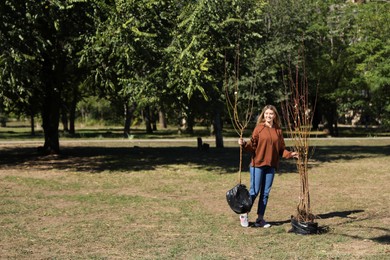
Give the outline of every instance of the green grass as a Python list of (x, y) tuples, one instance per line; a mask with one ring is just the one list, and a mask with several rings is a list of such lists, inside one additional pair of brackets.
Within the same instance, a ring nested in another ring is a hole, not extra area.
[[(196, 140), (192, 138), (185, 142), (163, 142), (128, 140), (120, 142), (90, 140), (62, 142), (62, 155), (41, 157), (35, 153), (35, 143), (4, 144), (0, 146), (0, 248), (2, 259), (246, 259), (388, 259), (390, 252), (389, 239), (389, 172), (390, 138), (352, 139), (325, 139), (313, 140), (316, 150), (311, 161), (310, 176), (310, 187), (313, 213), (317, 215), (319, 225), (328, 229), (325, 234), (305, 236), (288, 233), (290, 216), (295, 213), (299, 190), (299, 183), (293, 162), (284, 160), (274, 182), (265, 218), (274, 225), (270, 229), (252, 228), (243, 228), (239, 225), (238, 216), (229, 209), (225, 197), (226, 191), (236, 184), (239, 152), (235, 140), (225, 140), (225, 149), (216, 149), (211, 141), (210, 151), (203, 152), (196, 150)], [(243, 183), (248, 184), (247, 164), (249, 159), (245, 153), (242, 177)], [(250, 214), (250, 221), (254, 221), (254, 216)]]
[[(163, 139), (200, 137), (211, 137), (212, 135), (210, 128), (206, 126), (195, 126), (193, 135), (179, 131), (177, 126), (169, 126), (165, 129), (159, 128), (151, 134), (147, 134), (143, 125), (138, 125), (136, 126), (132, 126), (130, 135), (125, 139)], [(114, 139), (123, 139), (123, 126), (86, 126), (82, 124), (77, 124), (76, 129), (76, 133), (72, 135), (63, 131), (60, 126), (59, 133), (61, 140), (97, 139), (99, 140)], [(34, 136), (31, 136), (31, 130), (28, 122), (17, 122), (8, 122), (7, 127), (0, 127), (0, 140), (41, 140), (44, 138), (42, 128), (40, 127), (36, 127)], [(339, 125), (339, 137), (383, 137), (390, 136), (390, 129), (387, 127), (370, 126), (366, 128), (362, 126), (355, 126)], [(228, 123), (224, 125), (223, 133), (224, 137), (235, 137), (238, 135)], [(326, 131), (318, 130), (320, 131), (312, 131), (311, 136), (314, 137), (327, 137)], [(250, 136), (253, 127), (251, 124), (244, 132), (244, 136)]]

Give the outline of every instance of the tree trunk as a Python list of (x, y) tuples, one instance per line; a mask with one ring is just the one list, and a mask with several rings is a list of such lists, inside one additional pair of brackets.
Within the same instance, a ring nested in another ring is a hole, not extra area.
[(223, 148), (224, 146), (223, 141), (221, 117), (220, 111), (216, 111), (214, 118), (214, 120), (213, 124), (215, 137), (216, 145), (217, 148)]
[(68, 128), (69, 123), (68, 116), (68, 108), (67, 110), (65, 103), (63, 106), (62, 104), (61, 115), (61, 121), (63, 125), (63, 129), (65, 132), (69, 132), (69, 126)]
[(152, 109), (150, 113), (151, 123), (152, 129), (153, 131), (157, 131), (157, 117), (155, 111), (156, 113), (155, 109)]
[(45, 154), (59, 154), (60, 150), (59, 141), (59, 136), (58, 132), (60, 115), (60, 94), (58, 90), (56, 90), (54, 86), (47, 86), (45, 96), (46, 94), (44, 101), (42, 114), (42, 118), (45, 141), (42, 151)]
[(153, 130), (151, 126), (150, 109), (149, 105), (148, 107), (147, 105), (144, 110), (144, 118), (146, 129), (146, 133), (148, 134), (152, 134), (153, 132)]
[(167, 124), (165, 114), (162, 109), (161, 111), (160, 109), (159, 114), (159, 119), (160, 127), (164, 129), (168, 128), (167, 127)]
[(35, 136), (35, 124), (34, 115), (35, 117), (34, 109), (31, 107), (33, 107), (31, 104), (30, 109), (30, 122), (31, 136)]
[(337, 104), (331, 101), (328, 101), (326, 102), (327, 106), (328, 107), (324, 108), (325, 113), (324, 114), (326, 121), (326, 123), (324, 127), (325, 130), (328, 130), (330, 136), (338, 136), (338, 129), (337, 122), (338, 118), (337, 109)]
[(191, 111), (188, 111), (187, 124), (186, 130), (185, 130), (187, 133), (192, 135), (194, 132), (194, 117)]
[(77, 105), (80, 99), (80, 96), (78, 86), (74, 86), (72, 89), (72, 94), (70, 103), (69, 108), (69, 132), (71, 135), (75, 135), (75, 127), (76, 113)]
[(34, 115), (30, 115), (30, 124), (31, 132), (31, 136), (35, 136), (35, 126)]
[(76, 134), (75, 133), (75, 125), (76, 113), (76, 109), (78, 101), (76, 94), (74, 94), (73, 99), (71, 102), (70, 108), (69, 111), (69, 133), (72, 135)]
[(316, 130), (320, 129), (319, 128), (319, 124), (321, 123), (321, 119), (322, 117), (320, 109), (318, 109), (318, 106), (314, 111), (313, 119), (312, 124), (312, 128)]
[[(0, 105), (0, 126), (2, 127), (6, 127), (6, 120), (7, 122), (6, 116), (7, 115), (3, 114), (3, 111)], [(0, 102), (2, 102), (2, 99), (0, 99)]]
[(130, 130), (131, 122), (133, 118), (133, 114), (135, 110), (135, 105), (134, 103), (130, 105), (128, 102), (125, 102), (124, 107), (125, 117), (124, 130), (123, 135), (124, 133), (124, 138), (128, 138), (130, 134)]

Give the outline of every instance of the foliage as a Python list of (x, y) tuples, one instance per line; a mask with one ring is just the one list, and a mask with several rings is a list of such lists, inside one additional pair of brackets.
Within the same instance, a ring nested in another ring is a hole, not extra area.
[[(260, 71), (256, 75), (256, 80), (262, 88), (256, 90), (257, 99), (264, 105), (266, 103), (279, 103), (283, 96), (283, 73), (288, 67), (290, 62), (293, 62), (298, 49), (302, 46), (302, 42), (310, 41), (316, 41), (319, 39), (314, 39), (314, 34), (321, 30), (320, 26), (315, 27), (317, 14), (319, 7), (317, 1), (307, 1), (303, 0), (297, 1), (287, 0), (289, 1), (269, 0), (265, 6), (262, 19), (261, 36), (262, 34), (261, 42), (256, 50), (256, 56), (254, 60), (254, 67), (256, 71)], [(259, 110), (264, 106), (257, 106)]]
[[(165, 112), (174, 123), (182, 114), (193, 127), (196, 122), (217, 126), (227, 117), (223, 87), (225, 71), (225, 59), (229, 82), (234, 81), (236, 48), (240, 50), (239, 88), (241, 105), (249, 99), (254, 99), (254, 108), (260, 108), (266, 103), (278, 104), (283, 96), (283, 72), (290, 62), (294, 63), (294, 54), (302, 44), (305, 49), (305, 63), (308, 70), (307, 79), (310, 87), (318, 87), (318, 104), (313, 124), (316, 128), (321, 121), (329, 128), (330, 134), (337, 135), (337, 123), (379, 124), (384, 125), (389, 124), (390, 113), (389, 88), (389, 3), (382, 1), (368, 1), (356, 4), (340, 0), (313, 1), (271, 0), (264, 1), (252, 0), (181, 1), (167, 0), (108, 0), (53, 0), (37, 1), (5, 0), (0, 3), (0, 13), (2, 20), (0, 27), (0, 90), (2, 114), (12, 112), (33, 117), (39, 112), (44, 119), (47, 133), (53, 133), (51, 140), (57, 140), (59, 114), (71, 113), (82, 98), (96, 96), (110, 101), (119, 117), (125, 116), (125, 129), (131, 125), (130, 119), (138, 114), (145, 115), (147, 110)], [(253, 85), (255, 92), (249, 91)]]
[(63, 97), (67, 96), (68, 89), (73, 89), (79, 78), (75, 61), (78, 49), (82, 44), (80, 40), (80, 34), (87, 35), (89, 27), (87, 13), (92, 10), (86, 1), (65, 1), (3, 1), (1, 10), (4, 21), (0, 29), (3, 40), (1, 44), (2, 49), (0, 65), (3, 71), (0, 80), (2, 86), (1, 90), (8, 108), (18, 107), (20, 112), (28, 114), (33, 118), (36, 112), (40, 111), (43, 121), (43, 126), (45, 133), (44, 151), (59, 153), (58, 129), (60, 109)]
[(81, 123), (90, 125), (95, 123), (102, 124), (112, 125), (113, 124), (120, 125), (123, 119), (118, 117), (119, 113), (116, 111), (119, 107), (112, 104), (108, 101), (104, 99), (100, 99), (96, 96), (92, 96), (83, 99), (77, 104), (78, 117)]
[(352, 6), (350, 12), (354, 13), (353, 29), (350, 33), (350, 37), (354, 41), (347, 49), (351, 62), (351, 86), (360, 97), (354, 100), (355, 109), (362, 111), (363, 115), (372, 119), (366, 118), (363, 120), (369, 120), (365, 124), (372, 123), (380, 123), (389, 125), (390, 105), (390, 97), (389, 93), (390, 79), (390, 26), (388, 22), (390, 18), (390, 4), (384, 3), (371, 2), (364, 5)]
[(168, 87), (180, 101), (181, 109), (187, 114), (191, 113), (192, 117), (219, 114), (225, 104), (222, 98), (225, 62), (226, 58), (230, 64), (234, 64), (235, 52), (238, 43), (241, 47), (241, 54), (245, 62), (241, 63), (243, 70), (248, 71), (249, 59), (249, 53), (254, 47), (260, 36), (257, 32), (261, 14), (262, 2), (250, 0), (244, 1), (194, 1), (185, 6), (179, 17), (178, 25), (175, 31), (172, 43), (167, 50), (169, 54), (170, 62), (173, 66), (169, 71), (169, 83)]
[(97, 87), (98, 95), (125, 106), (136, 106), (141, 109), (151, 105), (160, 104), (161, 90), (165, 83), (163, 67), (163, 50), (170, 40), (170, 30), (175, 12), (175, 6), (169, 1), (114, 1), (107, 7), (103, 20), (100, 14), (94, 17), (97, 28), (95, 35), (86, 39), (88, 43), (83, 50), (80, 62), (80, 66), (86, 67), (90, 73), (84, 83), (92, 87)]
[[(369, 124), (376, 124), (387, 116), (385, 111), (389, 100), (383, 97), (388, 77), (380, 71), (386, 68), (388, 52), (386, 48), (388, 40), (389, 30), (386, 22), (381, 22), (388, 19), (389, 3), (375, 2), (369, 2), (364, 4), (339, 4), (330, 6), (327, 13), (327, 37), (330, 41), (328, 52), (324, 52), (328, 65), (329, 70), (319, 77), (319, 103), (320, 109), (331, 104), (333, 108), (328, 114), (327, 119), (330, 119), (329, 114), (338, 113), (342, 115), (350, 114), (343, 123), (349, 123), (353, 120), (358, 123)], [(381, 86), (376, 93), (374, 84)], [(377, 75), (373, 86), (372, 75)], [(327, 120), (337, 124), (337, 114), (335, 120)], [(368, 65), (376, 63), (378, 67)], [(383, 98), (378, 98), (377, 93)], [(328, 82), (332, 84), (322, 84)], [(373, 63), (371, 61), (377, 60)]]

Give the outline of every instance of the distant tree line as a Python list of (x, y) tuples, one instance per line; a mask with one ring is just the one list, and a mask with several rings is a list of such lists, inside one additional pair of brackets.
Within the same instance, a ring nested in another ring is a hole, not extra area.
[[(164, 125), (166, 121), (176, 124), (185, 123), (185, 130), (190, 134), (198, 121), (211, 125), (215, 133), (217, 147), (224, 147), (221, 137), (222, 123), (229, 120), (225, 102), (224, 89), (226, 85), (239, 84), (239, 97), (243, 105), (247, 99), (254, 99), (254, 108), (259, 109), (266, 103), (279, 104), (285, 94), (285, 75), (298, 61), (298, 50), (304, 48), (305, 74), (311, 90), (313, 103), (318, 100), (313, 125), (325, 124), (331, 135), (338, 135), (338, 122), (368, 124), (390, 125), (390, 3), (386, 1), (371, 1), (309, 0), (71, 0), (3, 0), (0, 4), (0, 118), (12, 113), (29, 117), (34, 133), (34, 118), (41, 117), (45, 138), (43, 150), (49, 153), (59, 153), (59, 126), (61, 121), (68, 133), (75, 133), (75, 122), (80, 112), (77, 105), (93, 96), (98, 102), (109, 102), (112, 114), (122, 118), (124, 135), (129, 136), (134, 119), (141, 118), (148, 133), (153, 133), (157, 120)], [(255, 87), (255, 95), (248, 90)]]

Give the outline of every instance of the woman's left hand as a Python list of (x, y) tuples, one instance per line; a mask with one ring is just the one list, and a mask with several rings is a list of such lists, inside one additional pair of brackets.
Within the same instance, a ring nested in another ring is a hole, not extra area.
[(298, 152), (292, 152), (291, 155), (292, 157), (298, 159), (299, 157), (299, 156)]

